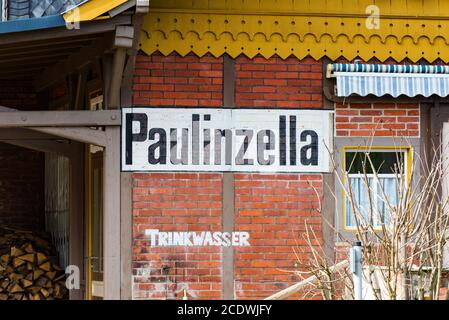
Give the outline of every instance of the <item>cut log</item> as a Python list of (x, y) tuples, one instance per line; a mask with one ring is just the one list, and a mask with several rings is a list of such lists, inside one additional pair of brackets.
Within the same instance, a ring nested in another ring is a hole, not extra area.
[(33, 274), (33, 279), (36, 280), (42, 275), (45, 273), (44, 271), (40, 270), (35, 270)]
[(27, 288), (27, 291), (31, 292), (33, 295), (38, 294), (41, 288), (36, 286), (32, 286), (32, 287)]
[(22, 287), (20, 285), (16, 284), (14, 284), (10, 290), (11, 293), (17, 293), (22, 292), (24, 291)]
[(40, 291), (42, 295), (46, 298), (49, 297), (50, 293), (45, 289), (43, 287)]
[(11, 281), (17, 281), (15, 282), (19, 281), (19, 280), (24, 278), (24, 275), (22, 274), (16, 273), (13, 273), (9, 274), (9, 277)]
[(12, 294), (12, 298), (15, 300), (22, 300), (24, 295), (23, 293), (14, 293), (16, 294)]
[(46, 272), (46, 277), (51, 280), (55, 280), (54, 279), (56, 275), (56, 271), (48, 271), (50, 272)]
[(42, 270), (47, 271), (51, 271), (51, 263), (48, 261), (44, 263), (39, 265), (39, 268)]
[(27, 288), (33, 285), (33, 281), (28, 280), (26, 279), (22, 279), (22, 284), (23, 288)]
[(8, 264), (10, 256), (9, 254), (5, 254), (1, 256), (0, 259), (1, 262), (6, 264), (7, 262)]
[(25, 278), (26, 280), (33, 281), (34, 280), (33, 277), (33, 272), (30, 272), (30, 274), (29, 272)]
[(9, 285), (9, 281), (11, 280), (7, 279), (4, 279), (0, 282), (0, 287), (1, 285), (2, 289), (6, 289)]
[(43, 276), (39, 278), (35, 283), (36, 286), (43, 287), (46, 285), (49, 280), (45, 277), (43, 277)]
[(31, 263), (33, 263), (35, 259), (35, 254), (33, 253), (30, 253), (23, 255), (17, 258)]
[(24, 251), (31, 254), (35, 252), (35, 251), (31, 243), (26, 243), (28, 244), (25, 244), (22, 248)]
[(42, 253), (39, 252), (36, 254), (37, 258), (37, 263), (38, 265), (42, 264), (48, 260), (47, 256)]
[(11, 256), (13, 257), (17, 257), (22, 255), (25, 253), (22, 250), (16, 247), (11, 247)]
[(45, 300), (64, 299), (68, 297), (68, 291), (65, 285), (65, 280), (66, 276), (63, 271), (56, 262), (57, 258), (56, 252), (52, 247), (49, 241), (46, 241), (31, 232), (8, 228), (0, 225), (0, 300)]
[(13, 261), (13, 267), (16, 268), (26, 263), (27, 262), (18, 258), (14, 258)]

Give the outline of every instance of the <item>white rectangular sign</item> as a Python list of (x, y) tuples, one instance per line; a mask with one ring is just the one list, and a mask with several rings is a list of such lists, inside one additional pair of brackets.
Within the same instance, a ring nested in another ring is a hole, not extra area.
[(333, 112), (328, 110), (230, 109), (194, 108), (124, 108), (122, 116), (122, 171), (202, 171), (269, 172), (330, 172), (330, 151), (332, 147), (333, 121)]

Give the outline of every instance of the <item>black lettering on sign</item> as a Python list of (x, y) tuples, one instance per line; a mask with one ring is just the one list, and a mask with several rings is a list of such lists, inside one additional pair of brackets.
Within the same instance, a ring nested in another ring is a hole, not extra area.
[(325, 143), (331, 143), (328, 122), (331, 121), (328, 111), (280, 110), (211, 109), (176, 109), (162, 108), (142, 109), (123, 108), (121, 164), (122, 170), (174, 171), (271, 172), (329, 172), (328, 154), (324, 152)]
[(279, 155), (280, 157), (279, 162), (281, 166), (285, 166), (287, 162), (286, 159), (286, 116), (280, 116), (279, 119), (279, 136), (280, 134), (279, 141), (280, 147), (279, 151)]
[(193, 114), (192, 117), (192, 164), (195, 165), (199, 165), (200, 151), (200, 124), (199, 126), (200, 120), (200, 115), (198, 114)]
[[(309, 136), (311, 140), (310, 144), (306, 145), (301, 148), (301, 164), (304, 165), (311, 165), (315, 166), (318, 165), (318, 136), (316, 132), (312, 130), (306, 130), (301, 133), (301, 134), (300, 138), (301, 142), (306, 142)], [(310, 156), (309, 158), (307, 154), (310, 149)]]
[(225, 164), (228, 165), (232, 165), (232, 131), (229, 129), (219, 130), (221, 129), (216, 129), (215, 132), (215, 157), (214, 155), (215, 161), (215, 165), (221, 165), (222, 151), (222, 139), (224, 136), (225, 140)]
[(235, 159), (236, 165), (253, 165), (255, 160), (251, 159), (244, 158), (244, 157), (248, 149), (248, 147), (252, 140), (254, 134), (253, 130), (240, 129), (236, 129), (236, 136), (245, 136), (243, 143), (241, 146)]
[(296, 116), (290, 116), (290, 144), (290, 165), (295, 166), (296, 164), (296, 156), (297, 158), (296, 151)]
[(176, 165), (179, 164), (187, 165), (188, 163), (188, 128), (182, 128), (181, 147), (181, 158), (178, 157), (178, 146), (177, 148), (178, 140), (177, 133), (178, 129), (174, 128), (170, 128), (170, 159), (171, 163)]
[[(211, 138), (210, 129), (203, 129), (203, 164), (205, 165), (209, 165), (210, 163), (210, 150)], [(204, 121), (210, 121), (211, 119), (211, 115), (209, 114), (205, 114), (204, 117)]]
[[(148, 122), (148, 118), (146, 114), (142, 113), (131, 113), (133, 114), (127, 113), (125, 123), (126, 128), (125, 137), (125, 163), (130, 166), (133, 162), (133, 142), (144, 142), (147, 138)], [(133, 122), (139, 122), (140, 128), (138, 133), (133, 133)]]
[[(271, 165), (273, 164), (275, 160), (275, 156), (273, 155), (268, 155), (268, 158), (265, 158), (265, 152), (268, 151), (274, 150), (275, 146), (275, 135), (273, 131), (271, 130), (262, 130), (257, 133), (257, 146), (258, 144), (257, 153), (258, 163), (261, 165)], [(267, 137), (269, 142), (265, 142), (265, 137)]]
[[(166, 147), (167, 149), (167, 142), (166, 131), (162, 128), (154, 128), (149, 130), (149, 140), (155, 140), (155, 136), (158, 135), (158, 140), (149, 146), (148, 151), (148, 162), (151, 164), (166, 164), (167, 152)], [(158, 151), (158, 155), (156, 158), (156, 149)]]

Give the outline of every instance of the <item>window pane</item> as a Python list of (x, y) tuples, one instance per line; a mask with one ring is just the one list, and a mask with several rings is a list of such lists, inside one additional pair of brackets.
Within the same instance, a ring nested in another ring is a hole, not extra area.
[(387, 202), (382, 195), (379, 196), (378, 201), (378, 207), (382, 215), (382, 222), (388, 224), (390, 219), (391, 214), (391, 210), (388, 205), (393, 206), (391, 207), (397, 206), (398, 202), (398, 178), (379, 178), (379, 181), (387, 199)]
[[(360, 224), (367, 224), (372, 223), (373, 227), (377, 227), (384, 223), (388, 223), (390, 214), (391, 214), (388, 204), (393, 207), (397, 205), (397, 179), (394, 177), (379, 178), (378, 182), (373, 178), (368, 178), (368, 186), (363, 177), (349, 177), (349, 187), (353, 195), (354, 202), (357, 209), (361, 216), (357, 217)], [(352, 211), (352, 207), (348, 195), (345, 200), (345, 215), (346, 227), (353, 228), (356, 226), (355, 220), (356, 218)], [(370, 189), (372, 198), (370, 203), (368, 187)], [(382, 191), (382, 187), (387, 199), (385, 201)]]
[(373, 173), (372, 167), (369, 161), (368, 156), (371, 160), (375, 169), (378, 173), (385, 174), (389, 174), (393, 173), (398, 172), (400, 167), (403, 165), (404, 161), (405, 152), (398, 152), (372, 151), (368, 153), (368, 155), (364, 152), (346, 152), (346, 159), (345, 168), (348, 173)]

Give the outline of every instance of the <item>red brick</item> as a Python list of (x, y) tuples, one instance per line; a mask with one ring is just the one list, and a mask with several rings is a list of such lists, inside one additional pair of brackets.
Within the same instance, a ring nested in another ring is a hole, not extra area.
[[(283, 60), (276, 56), (269, 59), (258, 57), (252, 59), (240, 57), (236, 59), (236, 101), (238, 106), (247, 107), (297, 108), (322, 108), (322, 62), (307, 59), (301, 60), (294, 58)], [(263, 81), (263, 86), (260, 85), (260, 81)]]
[[(211, 56), (207, 56), (200, 58), (192, 54), (182, 57), (174, 53), (168, 56), (164, 56), (156, 53), (150, 56), (139, 54), (136, 60), (137, 71), (134, 76), (134, 87), (133, 101), (134, 105), (163, 106), (184, 106), (189, 107), (202, 105), (208, 107), (218, 107), (223, 105), (223, 99), (222, 94), (223, 58), (215, 58)], [(214, 96), (214, 92), (219, 94)]]

